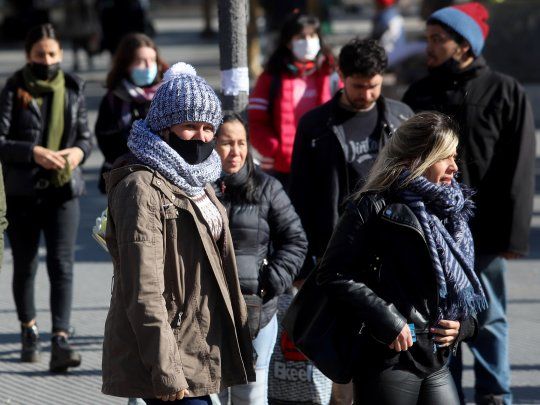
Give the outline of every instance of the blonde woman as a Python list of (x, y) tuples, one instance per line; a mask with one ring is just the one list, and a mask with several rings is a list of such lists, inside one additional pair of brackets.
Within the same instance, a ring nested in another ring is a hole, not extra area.
[(487, 306), (482, 288), (473, 270), (474, 248), (467, 222), (472, 213), (471, 193), (454, 179), (458, 169), (456, 162), (457, 135), (449, 118), (438, 113), (423, 113), (412, 117), (401, 126), (380, 153), (363, 189), (352, 198), (334, 233), (318, 270), (317, 279), (341, 313), (347, 313), (347, 321), (360, 336), (362, 357), (354, 380), (355, 403), (370, 404), (458, 404), (459, 400), (447, 366), (451, 356), (460, 341), (474, 336), (476, 329), (475, 314)]

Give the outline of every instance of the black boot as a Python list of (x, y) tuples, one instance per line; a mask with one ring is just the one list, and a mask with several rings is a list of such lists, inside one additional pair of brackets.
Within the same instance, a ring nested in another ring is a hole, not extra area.
[(41, 345), (39, 339), (39, 334), (37, 324), (33, 323), (35, 324), (30, 327), (25, 327), (21, 325), (21, 343), (22, 341), (21, 360), (23, 362), (29, 362), (34, 363), (40, 361), (40, 353)]
[(51, 339), (51, 349), (50, 372), (63, 372), (67, 371), (68, 367), (76, 367), (80, 365), (81, 361), (81, 355), (71, 347), (66, 336), (60, 335), (54, 335)]

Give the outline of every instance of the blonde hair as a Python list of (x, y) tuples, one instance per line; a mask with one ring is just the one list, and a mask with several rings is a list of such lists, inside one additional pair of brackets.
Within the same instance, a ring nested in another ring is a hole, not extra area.
[(399, 177), (406, 168), (411, 173), (405, 180), (405, 184), (424, 174), (428, 168), (435, 163), (452, 155), (458, 144), (458, 137), (455, 125), (448, 116), (434, 112), (424, 112), (415, 115), (401, 125), (380, 152), (373, 166), (363, 187), (351, 198), (358, 199), (365, 193), (380, 193), (388, 189)]

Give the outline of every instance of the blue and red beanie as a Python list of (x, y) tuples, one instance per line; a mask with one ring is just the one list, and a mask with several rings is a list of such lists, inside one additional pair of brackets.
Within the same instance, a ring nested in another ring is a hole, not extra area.
[(487, 23), (489, 16), (488, 10), (481, 4), (477, 2), (472, 2), (443, 8), (433, 13), (427, 20), (428, 24), (433, 23), (440, 22), (449, 27), (459, 34), (468, 41), (471, 47), (473, 53), (477, 58), (481, 53), (487, 36), (489, 31), (489, 26)]

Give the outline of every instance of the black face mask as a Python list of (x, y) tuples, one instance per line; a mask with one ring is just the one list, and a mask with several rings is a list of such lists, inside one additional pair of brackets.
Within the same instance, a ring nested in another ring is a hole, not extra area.
[(451, 57), (449, 59), (440, 65), (432, 68), (427, 69), (433, 74), (448, 75), (453, 75), (458, 73), (461, 71), (459, 62), (455, 59)]
[(49, 65), (34, 62), (30, 64), (30, 68), (32, 73), (37, 79), (41, 80), (45, 80), (47, 81), (53, 79), (58, 73), (60, 69), (60, 64), (58, 63), (53, 64)]
[(169, 132), (169, 144), (189, 165), (196, 165), (206, 160), (211, 154), (214, 149), (216, 142), (215, 138), (208, 142), (204, 142), (201, 140), (184, 140), (180, 138), (172, 132)]

